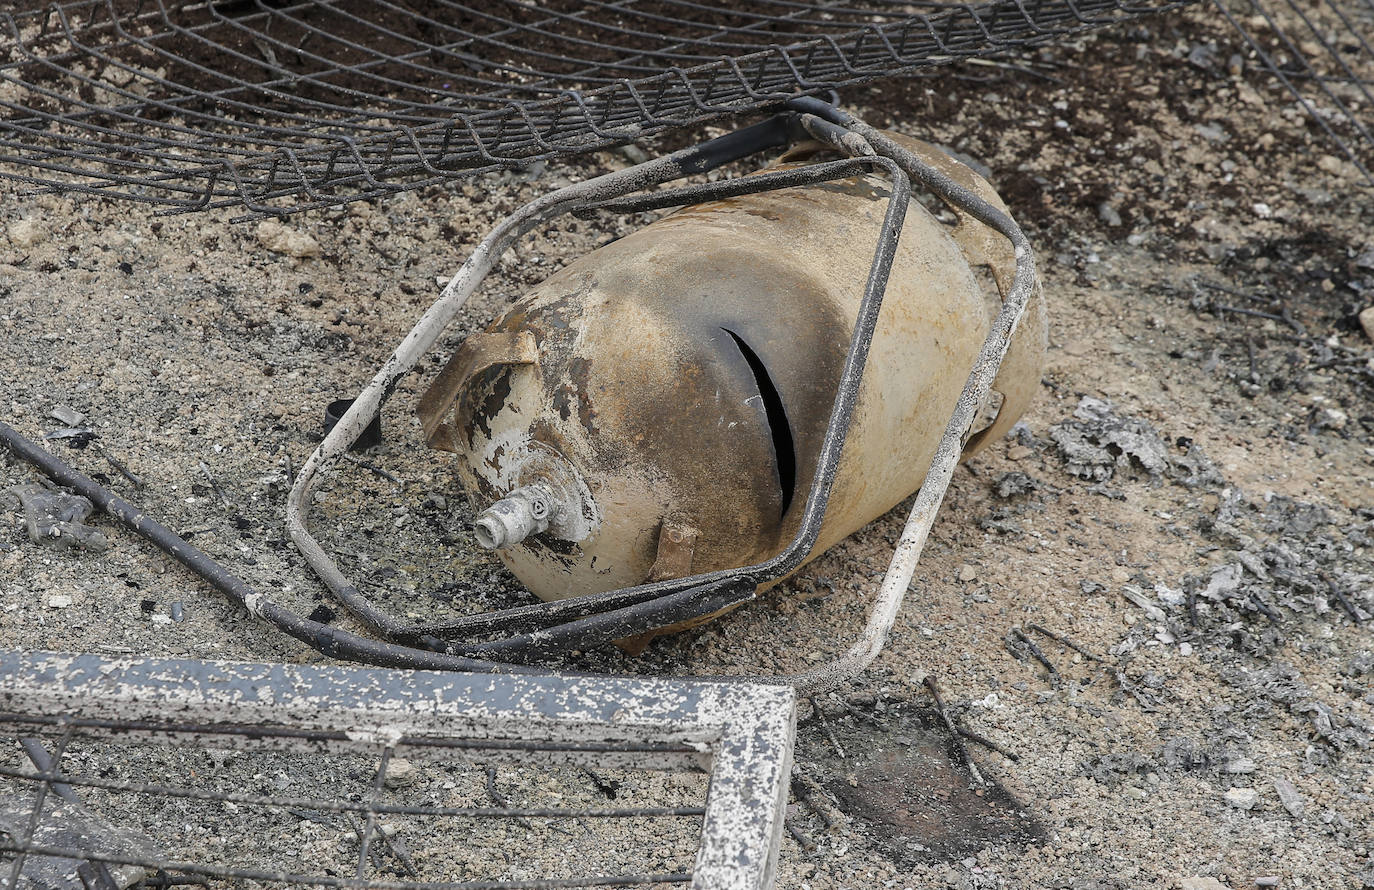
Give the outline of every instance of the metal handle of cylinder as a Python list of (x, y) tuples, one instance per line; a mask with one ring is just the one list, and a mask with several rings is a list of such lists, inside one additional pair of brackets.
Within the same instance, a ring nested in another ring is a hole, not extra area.
[(475, 375), (499, 365), (528, 365), (538, 369), (538, 343), (530, 331), (474, 333), (466, 339), (420, 399), (417, 409), (427, 444), (436, 450), (453, 451), (452, 439), (453, 429), (448, 419), (457, 396)]

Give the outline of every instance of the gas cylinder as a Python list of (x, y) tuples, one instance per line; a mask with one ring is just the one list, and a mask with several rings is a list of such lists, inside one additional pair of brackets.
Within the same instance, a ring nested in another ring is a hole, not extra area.
[[(546, 601), (760, 562), (783, 549), (799, 528), (890, 192), (881, 176), (868, 175), (686, 206), (570, 263), (529, 292), (486, 330), (465, 340), (421, 401), (420, 412), (430, 446), (457, 453), (456, 474), (479, 513), (474, 532), (530, 590)], [(1011, 247), (998, 233), (952, 208), (937, 214), (913, 199), (906, 216), (861, 387), (814, 556), (881, 515), (918, 489), (1015, 266)], [(1006, 432), (1026, 408), (1039, 382), (1046, 342), (1045, 312), (1038, 284), (964, 455)], [(888, 134), (919, 157), (1005, 211), (992, 187), (968, 167), (925, 142)], [(810, 162), (824, 150), (812, 143), (794, 148), (769, 169)]]

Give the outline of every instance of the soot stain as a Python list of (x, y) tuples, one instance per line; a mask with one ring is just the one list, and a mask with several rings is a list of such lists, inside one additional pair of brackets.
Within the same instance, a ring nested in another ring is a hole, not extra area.
[(830, 720), (830, 725), (848, 757), (841, 759), (819, 728), (801, 734), (798, 751), (849, 817), (864, 822), (877, 850), (900, 866), (961, 860), (991, 845), (1021, 849), (1044, 842), (1047, 829), (1028, 808), (985, 772), (986, 787), (976, 787), (934, 710), (904, 703), (882, 713), (881, 729), (872, 724)]

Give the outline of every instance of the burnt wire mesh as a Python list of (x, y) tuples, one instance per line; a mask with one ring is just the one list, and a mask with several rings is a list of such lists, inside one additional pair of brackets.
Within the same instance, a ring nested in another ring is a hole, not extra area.
[(704, 776), (633, 769), (463, 765), (435, 759), (433, 749), (417, 751), (402, 745), (378, 754), (243, 749), (240, 738), (217, 739), (214, 732), (201, 732), (195, 746), (97, 741), (70, 730), (54, 738), (8, 738), (0, 742), (0, 881), (8, 888), (150, 887), (181, 883), (218, 887), (523, 888), (603, 886), (670, 886), (690, 879), (703, 816)]
[(41, 890), (89, 890), (191, 883), (209, 887), (343, 887), (382, 890), (457, 890), (671, 885), (690, 880), (699, 890), (766, 890), (776, 861), (795, 726), (795, 697), (791, 690), (744, 683), (546, 675), (485, 675), (338, 667), (0, 651), (0, 887)]
[(411, 188), (453, 177), (611, 145), (670, 128), (920, 68), (1042, 44), (1082, 30), (1181, 5), (1191, 0), (1000, 0), (979, 4), (775, 1), (719, 6), (681, 0), (535, 3), (517, 0), (462, 4), (441, 0), (240, 0), (213, 3), (164, 0), (78, 0), (0, 14), (0, 174), (34, 183), (147, 201), (175, 211), (232, 204), (268, 212), (329, 204)]
[(1272, 77), (1275, 85), (1285, 88), (1340, 152), (1357, 166), (1366, 179), (1374, 184), (1374, 74), (1374, 0), (1215, 0), (1219, 12), (1236, 28), (1256, 60)]

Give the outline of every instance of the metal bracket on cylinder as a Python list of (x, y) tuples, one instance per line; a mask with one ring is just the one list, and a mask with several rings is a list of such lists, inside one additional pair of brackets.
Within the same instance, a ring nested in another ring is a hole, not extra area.
[(468, 337), (422, 396), (417, 407), (417, 413), (421, 421), (426, 443), (436, 450), (453, 451), (452, 440), (453, 430), (446, 418), (458, 394), (473, 376), (497, 365), (538, 365), (538, 345), (531, 331), (475, 333)]

